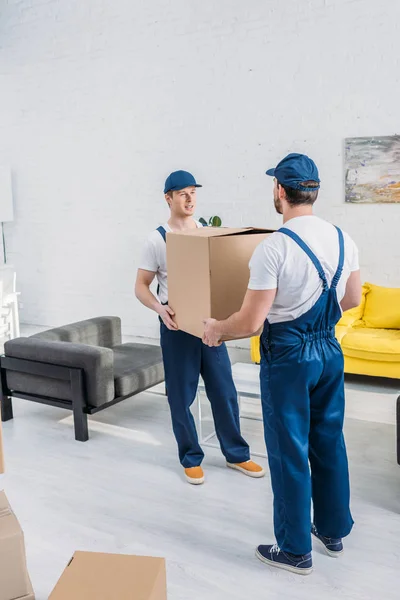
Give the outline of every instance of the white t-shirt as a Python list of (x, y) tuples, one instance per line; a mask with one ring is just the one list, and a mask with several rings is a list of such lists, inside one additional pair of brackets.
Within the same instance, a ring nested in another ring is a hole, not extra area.
[[(264, 240), (256, 249), (250, 261), (250, 276), (249, 289), (254, 290), (278, 289), (275, 300), (268, 316), (269, 323), (289, 321), (297, 318), (313, 307), (322, 293), (322, 282), (312, 261), (293, 239), (283, 233), (275, 232)], [(315, 216), (303, 216), (294, 218), (285, 223), (284, 227), (294, 232), (302, 239), (318, 258), (324, 270), (329, 286), (338, 268), (339, 254), (339, 245), (338, 232), (333, 225)], [(351, 237), (344, 233), (344, 265), (342, 274), (337, 287), (337, 296), (339, 303), (345, 294), (346, 284), (351, 272), (359, 270), (358, 249)]]
[[(167, 268), (167, 264), (166, 243), (158, 230), (154, 230), (149, 236), (144, 247), (139, 265), (139, 269), (150, 271), (156, 273), (159, 286), (159, 299), (162, 303), (166, 303), (168, 299)], [(172, 232), (172, 230), (166, 222), (163, 226), (166, 232)], [(202, 224), (195, 220), (197, 228), (201, 228)]]

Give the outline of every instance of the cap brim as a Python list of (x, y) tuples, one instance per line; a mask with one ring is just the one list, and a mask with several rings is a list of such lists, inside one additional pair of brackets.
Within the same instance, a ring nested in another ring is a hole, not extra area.
[(273, 177), (275, 174), (275, 168), (273, 168), (266, 171), (267, 176), (268, 175)]
[(194, 187), (199, 188), (203, 187), (202, 185), (198, 184), (192, 184), (182, 187), (175, 187), (167, 189), (164, 189), (164, 194), (168, 193), (170, 191), (179, 191), (186, 188), (187, 187)]

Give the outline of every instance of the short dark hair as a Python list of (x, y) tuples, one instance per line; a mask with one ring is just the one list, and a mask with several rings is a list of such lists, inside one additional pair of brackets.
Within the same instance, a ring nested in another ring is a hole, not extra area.
[(319, 190), (319, 183), (312, 181), (307, 181), (299, 184), (306, 188), (316, 188), (315, 190), (309, 191), (304, 191), (296, 189), (283, 185), (278, 181), (278, 183), (285, 191), (289, 204), (293, 206), (302, 205), (313, 205), (317, 199)]

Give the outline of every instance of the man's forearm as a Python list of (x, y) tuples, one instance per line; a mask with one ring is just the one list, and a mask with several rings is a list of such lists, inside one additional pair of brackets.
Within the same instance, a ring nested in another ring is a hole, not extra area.
[(135, 286), (135, 294), (138, 299), (143, 305), (152, 310), (158, 313), (159, 311), (160, 303), (158, 300), (146, 285), (141, 284)]
[(276, 288), (265, 290), (248, 290), (244, 299), (241, 309), (232, 315), (226, 320), (218, 321), (214, 319), (208, 319), (204, 320), (205, 328), (203, 339), (204, 343), (210, 346), (217, 346), (224, 338), (237, 339), (247, 338), (258, 334), (268, 315), (276, 294)]
[(343, 312), (344, 312), (353, 308), (355, 308), (360, 305), (361, 299), (361, 292), (359, 295), (355, 295), (352, 297), (348, 294), (344, 296), (340, 303)]
[(257, 331), (258, 327), (245, 315), (240, 312), (236, 312), (227, 319), (223, 321), (219, 321), (217, 327), (222, 339), (224, 337), (240, 339), (250, 337)]

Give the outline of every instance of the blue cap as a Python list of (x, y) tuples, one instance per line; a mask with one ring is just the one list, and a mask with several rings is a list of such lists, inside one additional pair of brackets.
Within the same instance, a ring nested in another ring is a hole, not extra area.
[(203, 187), (197, 183), (194, 177), (191, 173), (182, 170), (171, 173), (166, 180), (165, 185), (164, 193), (171, 191), (178, 191), (190, 186), (199, 187)]
[(320, 182), (318, 170), (313, 160), (304, 154), (291, 153), (282, 160), (279, 163), (275, 168), (267, 170), (265, 174), (275, 177), (281, 185), (289, 187), (293, 189), (304, 191), (314, 191), (321, 186), (309, 188), (304, 186), (304, 182), (311, 181), (315, 182), (319, 184)]

